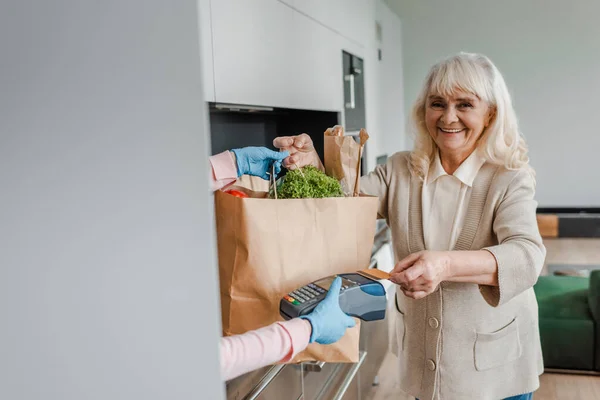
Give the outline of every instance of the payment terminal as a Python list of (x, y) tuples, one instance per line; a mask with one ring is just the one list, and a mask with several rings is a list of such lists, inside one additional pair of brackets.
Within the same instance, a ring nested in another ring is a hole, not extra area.
[[(340, 308), (347, 314), (365, 321), (371, 321), (384, 319), (387, 304), (385, 287), (374, 277), (370, 277), (365, 273), (358, 272), (354, 273), (339, 274), (342, 280), (339, 298)], [(280, 315), (287, 320), (308, 314), (324, 299), (331, 284), (336, 277), (335, 275), (324, 278), (292, 291), (282, 298), (280, 302)]]

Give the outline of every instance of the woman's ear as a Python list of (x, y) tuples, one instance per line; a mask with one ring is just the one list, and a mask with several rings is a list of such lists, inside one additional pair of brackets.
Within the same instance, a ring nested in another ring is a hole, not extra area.
[(496, 115), (496, 107), (494, 106), (489, 106), (488, 112), (486, 117), (484, 126), (487, 128)]

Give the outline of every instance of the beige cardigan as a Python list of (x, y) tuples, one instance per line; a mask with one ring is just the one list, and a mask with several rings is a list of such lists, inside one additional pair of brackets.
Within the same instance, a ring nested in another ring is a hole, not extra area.
[[(401, 290), (397, 290), (397, 316), (396, 328), (400, 366), (399, 384), (402, 390), (422, 400), (429, 399), (457, 400), (462, 399), (496, 400), (534, 391), (538, 388), (543, 366), (538, 326), (537, 302), (532, 288), (543, 266), (545, 251), (537, 226), (533, 179), (526, 170), (513, 171), (486, 163), (481, 168), (474, 182), (469, 207), (463, 228), (456, 243), (455, 250), (489, 250), (497, 259), (499, 287), (479, 286), (475, 284), (443, 282), (434, 293), (418, 301), (404, 296)], [(387, 163), (361, 179), (361, 191), (380, 198), (379, 215), (386, 220), (391, 229), (395, 255), (398, 261), (412, 253), (425, 249), (422, 224), (421, 202), (422, 182), (408, 171), (408, 152), (395, 153)]]

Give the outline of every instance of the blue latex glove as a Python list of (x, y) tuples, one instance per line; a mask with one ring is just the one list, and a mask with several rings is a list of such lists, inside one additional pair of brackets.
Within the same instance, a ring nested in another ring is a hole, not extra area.
[(299, 317), (308, 320), (312, 326), (312, 332), (310, 338), (310, 343), (316, 342), (320, 344), (331, 344), (337, 341), (344, 335), (347, 328), (354, 327), (356, 323), (354, 319), (350, 317), (342, 311), (339, 305), (339, 294), (342, 282), (339, 276), (332, 282), (327, 295), (311, 313), (305, 316)]
[(252, 175), (260, 177), (266, 180), (269, 180), (269, 175), (271, 172), (271, 166), (275, 164), (275, 174), (277, 175), (281, 170), (282, 161), (289, 156), (289, 151), (279, 152), (273, 151), (264, 147), (245, 147), (243, 148), (230, 150), (235, 154), (238, 171), (238, 177), (242, 175)]

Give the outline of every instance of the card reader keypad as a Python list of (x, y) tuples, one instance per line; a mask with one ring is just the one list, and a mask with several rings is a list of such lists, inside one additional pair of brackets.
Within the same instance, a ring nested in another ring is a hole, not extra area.
[[(339, 292), (340, 300), (340, 306), (344, 312), (367, 321), (383, 319), (387, 305), (384, 287), (378, 282), (357, 273), (337, 275), (342, 278)], [(287, 320), (304, 315), (310, 314), (318, 303), (324, 299), (329, 290), (336, 277), (332, 275), (299, 288), (290, 292), (280, 300), (280, 314)]]
[(310, 301), (314, 299), (327, 291), (318, 286), (311, 283), (288, 294), (285, 298), (287, 301), (293, 304), (302, 304)]

